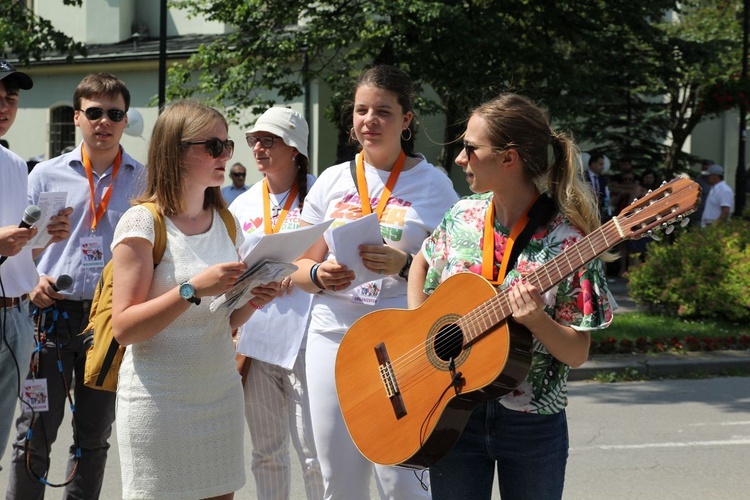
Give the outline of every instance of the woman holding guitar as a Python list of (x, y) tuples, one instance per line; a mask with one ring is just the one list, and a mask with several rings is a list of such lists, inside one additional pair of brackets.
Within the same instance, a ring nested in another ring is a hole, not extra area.
[[(589, 355), (590, 330), (607, 327), (613, 316), (602, 262), (594, 260), (563, 280), (558, 286), (543, 294), (523, 278), (526, 273), (534, 271), (600, 225), (596, 202), (576, 160), (577, 149), (568, 136), (551, 130), (548, 115), (525, 97), (507, 93), (480, 106), (471, 114), (464, 137), (464, 147), (455, 160), (465, 173), (473, 194), (454, 205), (415, 258), (409, 277), (409, 308), (419, 307), (442, 281), (457, 273), (469, 271), (481, 275), (493, 283), (512, 290), (508, 296), (513, 319), (506, 324), (512, 329), (520, 325), (532, 332), (533, 348), (529, 371), (524, 381), (505, 396), (477, 404), (457, 444), (429, 469), (434, 499), (490, 499), (496, 466), (503, 500), (534, 498), (554, 499), (562, 496), (568, 449), (566, 414), (568, 368), (582, 365)], [(519, 234), (530, 224), (530, 240), (525, 246)], [(539, 218), (532, 213), (547, 204), (547, 215)]]
[(337, 399), (334, 366), (340, 342), (350, 325), (362, 316), (377, 309), (406, 307), (406, 278), (413, 256), (457, 198), (449, 179), (413, 150), (415, 124), (412, 106), (415, 91), (410, 78), (401, 70), (388, 66), (376, 66), (364, 72), (355, 84), (351, 135), (363, 148), (355, 159), (326, 169), (309, 191), (302, 213), (300, 226), (315, 224), (334, 218), (333, 228), (372, 213), (377, 214), (383, 239), (383, 244), (361, 246), (359, 255), (365, 267), (383, 278), (351, 287), (356, 277), (353, 271), (339, 263), (324, 239), (317, 242), (296, 262), (300, 269), (292, 276), (296, 285), (314, 295), (307, 343), (307, 376), (314, 437), (324, 478), (325, 498), (353, 500), (369, 498), (369, 484), (374, 469), (379, 492), (383, 498), (429, 498), (429, 494), (411, 471), (373, 464), (362, 456), (348, 434)]

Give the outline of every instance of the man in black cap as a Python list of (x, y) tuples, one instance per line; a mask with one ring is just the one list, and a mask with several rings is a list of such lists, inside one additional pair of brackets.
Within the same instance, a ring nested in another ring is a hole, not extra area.
[[(28, 294), (38, 282), (39, 276), (33, 261), (31, 248), (25, 245), (38, 233), (35, 227), (26, 228), (18, 227), (28, 205), (27, 192), (27, 165), (23, 159), (8, 149), (0, 146), (0, 255), (4, 259), (0, 264), (0, 377), (0, 460), (6, 447), (10, 429), (19, 392), (18, 381), (26, 378), (34, 345), (34, 328), (28, 313)], [(30, 90), (34, 83), (27, 74), (18, 71), (4, 60), (0, 60), (0, 137), (4, 136), (12, 126), (17, 113), (20, 90)], [(70, 228), (69, 213), (66, 209), (65, 214), (54, 217), (47, 229), (53, 236), (52, 241), (61, 241), (69, 236)]]

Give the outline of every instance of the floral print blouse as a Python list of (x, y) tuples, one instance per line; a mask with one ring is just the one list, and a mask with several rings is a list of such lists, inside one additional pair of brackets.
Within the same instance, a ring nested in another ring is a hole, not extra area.
[[(423, 245), (423, 252), (429, 265), (424, 288), (425, 293), (431, 294), (442, 281), (455, 274), (463, 272), (482, 274), (482, 256), (485, 216), (492, 199), (491, 192), (462, 198), (444, 217), (441, 223)], [(603, 264), (598, 258), (573, 273), (543, 295), (547, 314), (560, 324), (581, 331), (605, 328), (611, 323), (613, 315)], [(531, 367), (526, 379), (514, 390), (499, 399), (502, 405), (510, 409), (541, 414), (554, 414), (563, 410), (567, 404), (567, 380), (570, 367), (553, 357), (541, 343), (534, 337)], [(510, 287), (524, 274), (532, 272), (584, 237), (583, 233), (568, 222), (559, 212), (547, 226), (540, 227), (519, 257), (515, 267), (507, 275), (502, 285), (503, 289)], [(511, 229), (494, 221), (495, 266), (493, 279), (496, 279)]]

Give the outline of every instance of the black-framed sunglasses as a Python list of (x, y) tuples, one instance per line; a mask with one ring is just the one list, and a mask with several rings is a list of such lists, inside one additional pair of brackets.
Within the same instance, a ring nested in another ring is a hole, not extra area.
[(263, 136), (259, 137), (247, 135), (246, 140), (248, 145), (251, 149), (254, 148), (255, 144), (260, 142), (262, 148), (268, 149), (273, 147), (274, 142), (277, 137), (273, 136)]
[(487, 147), (494, 149), (498, 149), (493, 146), (481, 145), (474, 145), (470, 144), (465, 141), (462, 142), (462, 147), (463, 149), (466, 153), (467, 158), (470, 159), (471, 155), (475, 152), (475, 150), (480, 148)]
[(230, 159), (233, 154), (234, 146), (234, 141), (229, 139), (224, 142), (217, 138), (212, 138), (202, 141), (197, 141), (183, 142), (184, 145), (204, 145), (208, 154), (213, 158), (219, 158), (225, 149), (229, 152)]
[(115, 108), (110, 108), (105, 110), (100, 107), (90, 107), (84, 110), (80, 110), (85, 114), (86, 118), (93, 121), (98, 120), (103, 116), (106, 111), (108, 119), (114, 122), (120, 122), (126, 117), (126, 112), (122, 110)]
[(234, 177), (239, 177), (244, 178), (246, 177), (246, 173), (233, 172), (233, 173), (229, 174)]

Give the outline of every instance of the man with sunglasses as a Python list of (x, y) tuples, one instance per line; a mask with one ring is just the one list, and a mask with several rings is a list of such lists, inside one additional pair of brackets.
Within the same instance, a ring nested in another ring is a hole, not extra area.
[[(74, 207), (71, 223), (71, 237), (66, 241), (49, 245), (38, 261), (39, 283), (30, 294), (30, 299), (39, 310), (49, 311), (40, 318), (48, 337), (40, 352), (35, 378), (47, 380), (49, 410), (37, 413), (26, 452), (27, 431), (32, 421), (32, 413), (24, 406), (18, 422), (6, 499), (44, 499), (45, 485), (38, 477), (46, 473), (49, 453), (63, 419), (69, 388), (74, 396), (74, 442), (70, 449), (67, 472), (64, 477), (46, 478), (52, 484), (64, 482), (73, 475), (63, 497), (96, 499), (100, 494), (115, 411), (115, 393), (90, 389), (83, 385), (86, 345), (79, 334), (87, 324), (91, 302), (103, 267), (111, 257), (110, 245), (119, 219), (142, 189), (146, 169), (124, 151), (120, 143), (127, 122), (130, 94), (125, 84), (111, 73), (87, 75), (78, 85), (73, 96), (75, 126), (79, 128), (83, 140), (73, 151), (38, 164), (29, 176), (28, 199), (34, 204), (43, 192), (66, 192), (68, 204)], [(64, 273), (73, 277), (73, 285), (62, 293), (54, 287), (56, 279)], [(30, 472), (25, 464), (29, 453)]]
[(223, 187), (222, 190), (222, 194), (228, 206), (241, 194), (248, 190), (250, 188), (245, 184), (246, 174), (246, 168), (241, 163), (237, 162), (230, 168), (230, 176), (233, 184)]

